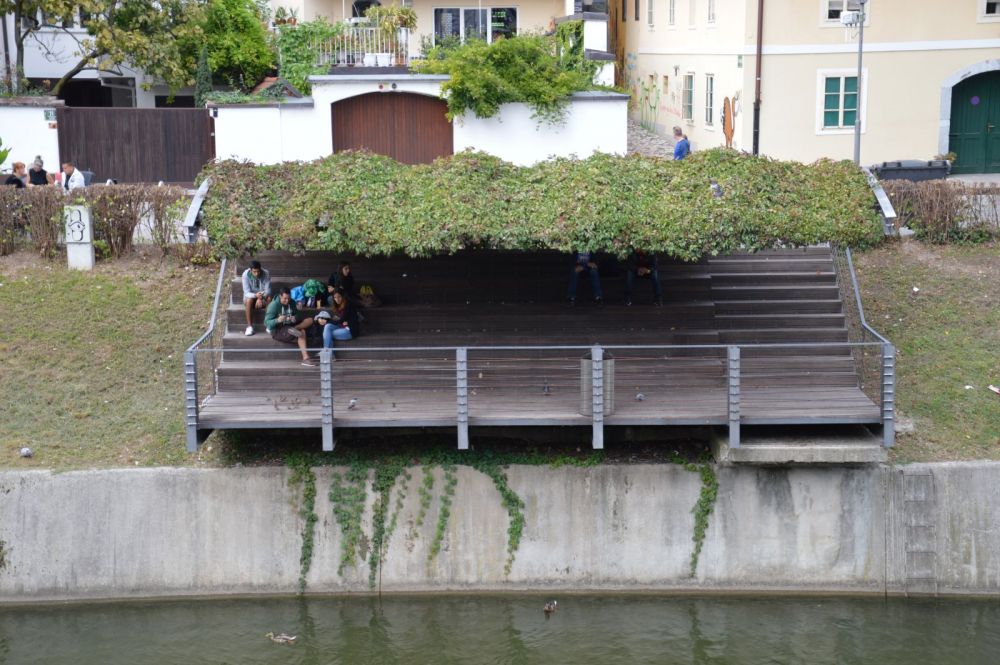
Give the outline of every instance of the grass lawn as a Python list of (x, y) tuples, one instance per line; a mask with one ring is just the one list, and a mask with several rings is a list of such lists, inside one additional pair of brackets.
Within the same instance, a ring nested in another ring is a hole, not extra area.
[[(206, 326), (218, 269), (184, 266), (174, 259), (139, 254), (122, 261), (100, 263), (93, 272), (68, 271), (64, 258), (49, 262), (23, 251), (0, 259), (0, 460), (4, 467), (78, 468), (145, 465), (190, 465), (198, 460), (186, 454), (184, 445), (182, 368), (183, 352)], [(21, 446), (31, 447), (36, 455), (31, 460), (18, 457)]]
[[(278, 463), (289, 446), (254, 443), (251, 436), (213, 436), (197, 456), (184, 452), (182, 352), (205, 329), (218, 267), (193, 267), (154, 254), (101, 264), (91, 273), (68, 272), (63, 259), (48, 262), (23, 252), (0, 259), (0, 459), (0, 467), (61, 469), (164, 465), (223, 465), (239, 463)], [(895, 242), (855, 256), (869, 321), (899, 346), (897, 404), (902, 415), (914, 423), (914, 432), (900, 435), (893, 457), (897, 462), (1000, 458), (1000, 398), (986, 389), (1000, 381), (1000, 246), (938, 247), (911, 242)], [(294, 448), (319, 449), (318, 437), (296, 432)], [(17, 451), (23, 446), (34, 448), (34, 459), (21, 459)]]
[(912, 241), (889, 243), (880, 248), (855, 256), (868, 322), (898, 346), (898, 376), (897, 405), (900, 415), (912, 421), (914, 432), (900, 435), (892, 457), (898, 462), (979, 459), (1000, 459), (1000, 397), (987, 389), (989, 384), (1000, 385), (1000, 246), (935, 246)]

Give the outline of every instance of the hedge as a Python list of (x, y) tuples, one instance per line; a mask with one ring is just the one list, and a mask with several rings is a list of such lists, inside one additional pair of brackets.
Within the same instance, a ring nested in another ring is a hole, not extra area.
[[(624, 256), (632, 246), (685, 260), (696, 260), (705, 255), (831, 241), (856, 246), (874, 244), (883, 236), (866, 177), (849, 162), (822, 161), (809, 165), (758, 158), (722, 148), (696, 153), (678, 162), (634, 155), (625, 157), (598, 154), (584, 160), (556, 159), (521, 168), (482, 153), (465, 152), (424, 165), (406, 166), (384, 156), (347, 151), (311, 162), (265, 166), (229, 161), (211, 163), (201, 175), (213, 180), (204, 208), (207, 231), (222, 254), (236, 256), (272, 249), (295, 251), (310, 249), (353, 252), (364, 255), (403, 253), (415, 257), (476, 247), (512, 250), (552, 249), (605, 251)], [(722, 197), (713, 196), (712, 179), (722, 187)]]

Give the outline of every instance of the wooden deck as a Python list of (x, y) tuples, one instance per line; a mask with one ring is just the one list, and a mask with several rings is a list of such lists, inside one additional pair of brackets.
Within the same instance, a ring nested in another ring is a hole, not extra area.
[[(881, 423), (881, 409), (874, 399), (878, 376), (866, 376), (857, 365), (858, 349), (849, 343), (836, 272), (829, 249), (813, 248), (714, 258), (694, 265), (660, 261), (660, 275), (665, 303), (656, 308), (648, 280), (637, 280), (632, 307), (623, 305), (624, 267), (611, 259), (600, 262), (606, 306), (591, 304), (588, 284), (581, 280), (577, 307), (568, 307), (564, 299), (572, 261), (565, 255), (547, 252), (518, 255), (483, 252), (420, 260), (400, 258), (352, 259), (358, 284), (372, 284), (386, 304), (365, 312), (364, 334), (356, 340), (338, 344), (332, 370), (334, 427), (455, 427), (458, 421), (455, 347), (468, 347), (468, 425), (473, 426), (590, 426), (591, 385), (584, 374), (586, 349), (536, 348), (602, 345), (613, 362), (608, 365), (604, 425), (726, 425), (730, 422), (727, 344), (741, 347), (740, 422), (744, 424)], [(256, 315), (258, 334), (245, 338), (238, 267), (234, 274), (221, 360), (216, 370), (218, 391), (203, 398), (198, 415), (198, 429), (321, 427), (319, 369), (300, 366), (296, 349), (273, 342), (260, 325), (262, 313)], [(325, 280), (340, 257), (311, 252), (300, 258), (281, 253), (260, 257), (275, 286), (299, 284), (310, 276)]]

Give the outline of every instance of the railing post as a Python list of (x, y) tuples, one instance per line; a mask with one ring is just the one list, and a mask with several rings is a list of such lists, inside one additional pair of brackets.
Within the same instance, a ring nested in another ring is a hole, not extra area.
[(883, 343), (882, 348), (882, 373), (881, 402), (883, 433), (883, 447), (893, 447), (895, 439), (895, 418), (894, 414), (895, 392), (895, 365), (896, 359), (895, 347), (890, 343)]
[(198, 400), (196, 354), (194, 350), (187, 350), (184, 355), (185, 410), (185, 423), (187, 451), (192, 453), (197, 451), (199, 443), (198, 430)]
[(333, 451), (335, 446), (334, 425), (333, 393), (331, 371), (331, 349), (323, 348), (320, 353), (320, 386), (322, 441), (322, 450), (326, 452)]
[(601, 346), (594, 345), (591, 352), (592, 358), (592, 437), (594, 449), (604, 449), (604, 369), (603, 350)]
[(740, 388), (741, 354), (739, 346), (729, 346), (727, 350), (728, 380), (728, 390), (727, 394), (728, 400), (729, 448), (739, 448), (741, 444), (740, 421), (741, 417), (740, 404), (741, 397)]
[(467, 347), (456, 348), (456, 381), (457, 413), (457, 434), (459, 450), (467, 450), (469, 446), (468, 403), (468, 388)]

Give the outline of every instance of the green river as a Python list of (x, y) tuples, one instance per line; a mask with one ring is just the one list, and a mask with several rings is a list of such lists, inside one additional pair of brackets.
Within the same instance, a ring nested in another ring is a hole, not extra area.
[[(598, 664), (621, 663), (773, 664), (1000, 665), (1000, 600), (934, 600), (808, 597), (527, 594), (364, 597), (329, 597), (98, 603), (33, 606), (0, 606), (0, 664), (175, 664), (481, 663)], [(298, 636), (293, 645), (275, 644), (265, 634), (271, 632)], [(542, 607), (548, 599), (558, 600), (557, 611), (547, 618)]]

